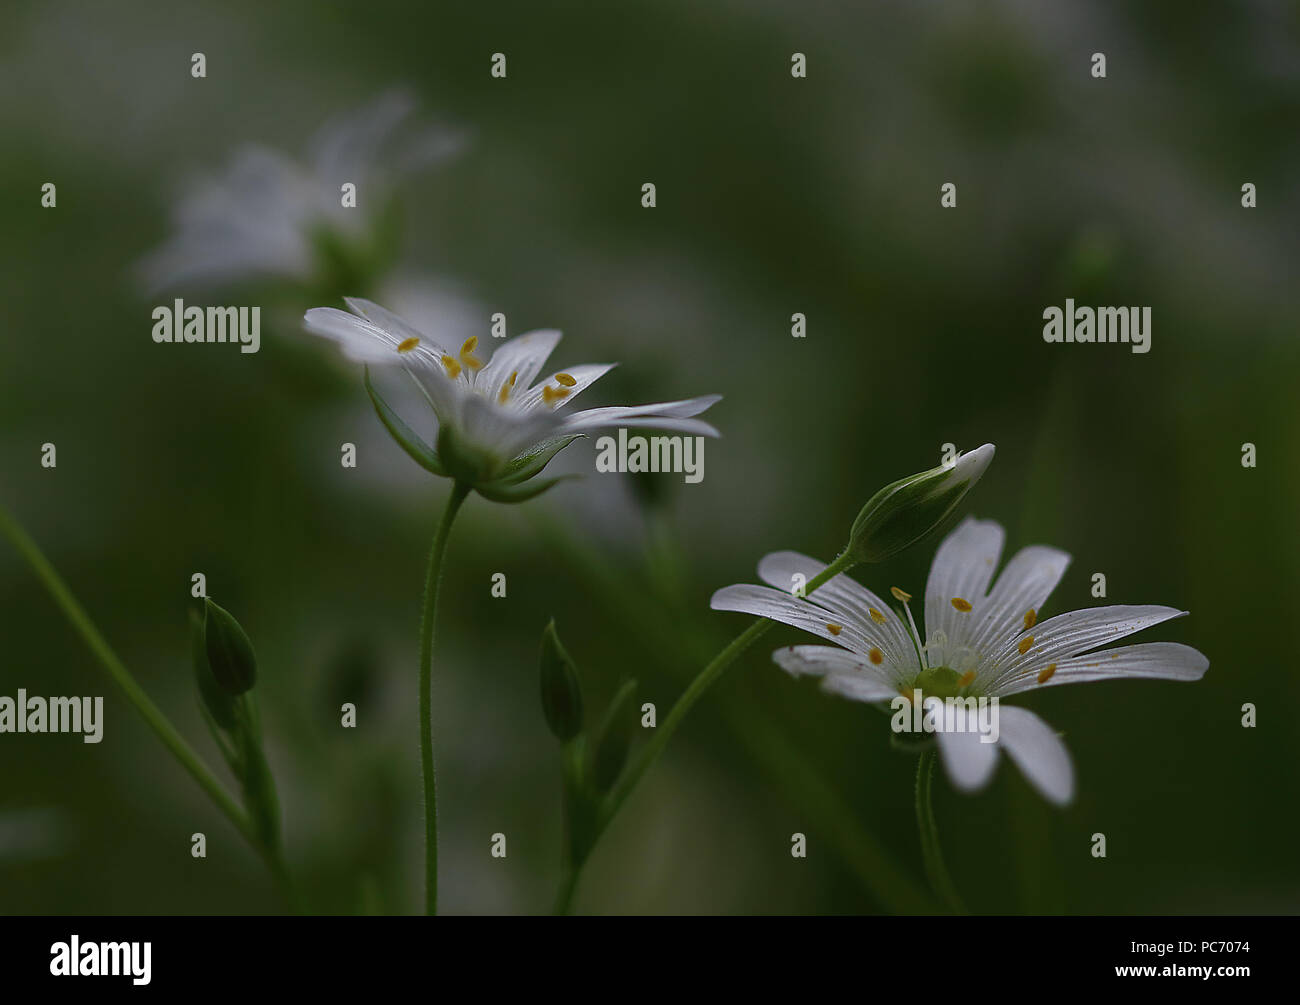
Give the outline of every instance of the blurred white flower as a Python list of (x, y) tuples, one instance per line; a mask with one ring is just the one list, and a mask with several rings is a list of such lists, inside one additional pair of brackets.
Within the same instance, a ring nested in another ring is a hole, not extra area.
[[(137, 265), (140, 276), (149, 293), (190, 284), (209, 286), (263, 277), (306, 281), (325, 275), (366, 271), (372, 259), (383, 251), (383, 220), (393, 188), (403, 178), (450, 156), (464, 146), (461, 135), (444, 127), (410, 122), (415, 101), (405, 93), (393, 92), (325, 126), (315, 136), (302, 162), (269, 148), (250, 144), (236, 152), (224, 172), (197, 181), (182, 195), (174, 209), (174, 233)], [(355, 185), (355, 207), (345, 207), (343, 185)]]
[(418, 329), (401, 317), (366, 299), (346, 298), (352, 313), (333, 308), (313, 308), (303, 316), (306, 330), (337, 342), (349, 359), (368, 364), (403, 367), (423, 393), (438, 423), (437, 451), (425, 444), (371, 391), (377, 410), (391, 433), (409, 454), (430, 470), (474, 485), (485, 497), (517, 502), (547, 487), (519, 488), (575, 437), (598, 429), (625, 426), (649, 427), (697, 435), (718, 436), (717, 429), (696, 417), (721, 398), (717, 395), (636, 406), (605, 407), (570, 413), (564, 411), (574, 398), (612, 368), (614, 364), (588, 364), (571, 367), (533, 383), (562, 335), (556, 330), (536, 330), (503, 342), (488, 359), (481, 358), (477, 335), (457, 345)]
[[(823, 637), (839, 646), (794, 645), (774, 652), (773, 660), (793, 675), (819, 675), (824, 691), (869, 703), (889, 702), (918, 688), (926, 698), (1000, 698), (1037, 688), (1110, 679), (1152, 678), (1185, 681), (1200, 680), (1208, 667), (1206, 656), (1186, 645), (1158, 641), (1096, 651), (1098, 647), (1188, 612), (1155, 605), (1097, 607), (1058, 615), (1039, 623), (1038, 614), (1071, 559), (1054, 547), (1032, 546), (1017, 552), (991, 587), (1005, 535), (997, 523), (968, 518), (941, 543), (929, 572), (924, 613), (930, 641), (922, 644), (903, 591), (894, 588), (906, 618), (845, 574), (837, 575), (805, 598), (791, 595), (792, 584), (810, 581), (826, 566), (794, 551), (768, 554), (759, 565), (759, 576), (772, 586), (732, 585), (714, 593), (713, 609), (749, 613), (784, 623)], [(975, 731), (938, 731), (935, 735), (948, 776), (959, 790), (975, 791), (990, 781), (1001, 747), (1045, 798), (1062, 805), (1072, 800), (1074, 785), (1071, 757), (1059, 737), (1042, 719), (1026, 709), (1000, 705), (1000, 734), (996, 743), (984, 743)]]

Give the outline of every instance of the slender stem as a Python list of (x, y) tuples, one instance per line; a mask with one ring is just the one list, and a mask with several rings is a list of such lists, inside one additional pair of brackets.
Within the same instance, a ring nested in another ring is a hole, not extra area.
[(35, 543), (4, 509), (0, 506), (0, 530), (29, 564), (53, 599), (91, 651), (154, 733), (221, 811), (270, 865), (268, 854), (248, 816), (212, 774), (141, 687), (116, 655), (67, 586)]
[[(672, 707), (664, 721), (656, 730), (653, 738), (630, 765), (602, 805), (597, 823), (597, 838), (605, 829), (644, 775), (660, 756), (683, 719), (703, 695), (741, 655), (770, 629), (775, 622), (761, 618), (753, 623), (722, 650), (701, 670)], [(809, 594), (834, 576), (850, 568), (855, 563), (845, 554), (837, 559), (806, 585), (804, 595)]]
[(437, 603), (444, 555), (452, 523), (461, 505), (470, 491), (470, 486), (458, 481), (453, 486), (445, 508), (436, 529), (429, 554), (421, 611), (419, 661), (419, 697), (421, 760), (424, 796), (426, 851), (426, 914), (437, 914), (437, 807), (432, 722), (432, 654)]
[(916, 780), (916, 816), (926, 874), (936, 895), (947, 904), (954, 914), (967, 914), (965, 909), (944, 863), (933, 809), (931, 792), (933, 769), (936, 758), (935, 750), (931, 749), (922, 753), (919, 759)]
[(581, 865), (566, 867), (562, 878), (553, 913), (557, 916), (565, 916), (570, 914), (574, 897), (581, 872)]

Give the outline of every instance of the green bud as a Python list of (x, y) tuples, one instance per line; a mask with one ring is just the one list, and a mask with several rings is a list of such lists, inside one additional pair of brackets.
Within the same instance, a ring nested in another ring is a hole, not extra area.
[(250, 690), (256, 682), (256, 657), (250, 640), (238, 622), (231, 614), (209, 599), (205, 599), (204, 647), (210, 671), (218, 686), (227, 694), (238, 695)]
[(878, 491), (862, 509), (852, 527), (847, 553), (854, 562), (880, 562), (917, 542), (939, 526), (957, 507), (985, 471), (995, 452), (994, 444), (986, 444), (949, 463), (895, 482)]
[(219, 686), (209, 666), (206, 651), (204, 634), (204, 619), (195, 611), (191, 609), (191, 649), (193, 669), (201, 702), (215, 723), (227, 732), (234, 732), (236, 723), (233, 697)]
[(540, 691), (542, 707), (549, 729), (556, 738), (563, 742), (568, 742), (580, 734), (583, 727), (583, 706), (581, 689), (573, 662), (560, 642), (552, 619), (543, 633), (540, 658)]
[(636, 724), (636, 707), (634, 699), (636, 680), (627, 680), (611, 702), (597, 736), (592, 756), (592, 782), (597, 792), (604, 793), (613, 788), (621, 773), (626, 762), (631, 740)]

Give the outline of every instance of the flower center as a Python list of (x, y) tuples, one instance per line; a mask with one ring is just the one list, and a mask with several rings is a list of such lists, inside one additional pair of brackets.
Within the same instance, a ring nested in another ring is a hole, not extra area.
[(973, 681), (975, 675), (973, 671), (962, 674), (947, 666), (926, 668), (917, 675), (912, 684), (912, 688), (921, 690), (923, 698), (928, 697), (949, 698), (957, 697), (961, 691)]

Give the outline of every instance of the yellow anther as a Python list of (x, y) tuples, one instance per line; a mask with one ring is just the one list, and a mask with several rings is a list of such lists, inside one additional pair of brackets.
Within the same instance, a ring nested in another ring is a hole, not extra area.
[(567, 397), (571, 392), (566, 388), (553, 388), (547, 385), (542, 388), (542, 394), (544, 403), (549, 404)]
[(880, 649), (873, 647), (868, 652), (868, 659), (874, 664), (878, 665), (882, 663), (883, 659), (883, 655)]
[(577, 380), (569, 374), (565, 373), (557, 373), (555, 379), (560, 385), (571, 388), (577, 385)]
[(1024, 614), (1024, 628), (1026, 631), (1034, 626), (1037, 620), (1036, 610), (1032, 608)]
[(960, 597), (955, 597), (950, 600), (952, 605), (958, 612), (969, 612), (973, 609), (971, 603), (965, 599)]
[(472, 336), (463, 343), (459, 353), (459, 358), (461, 363), (472, 370), (476, 371), (482, 368), (483, 362), (472, 355), (477, 345), (478, 340), (478, 336)]
[(838, 624), (829, 623), (825, 626), (833, 636), (839, 636), (843, 629), (843, 626)]
[(461, 374), (462, 368), (459, 362), (449, 355), (445, 355), (440, 359), (449, 377), (455, 379)]
[(1034, 636), (1024, 636), (1019, 642), (1017, 646), (1018, 650), (1021, 655), (1027, 653), (1034, 643)]
[(1051, 663), (1038, 673), (1037, 678), (1038, 684), (1044, 684), (1052, 677), (1055, 672), (1057, 667), (1057, 663)]
[(511, 375), (508, 381), (502, 387), (498, 395), (498, 403), (505, 404), (516, 381), (518, 375), (518, 371), (514, 371)]
[(899, 691), (899, 696), (903, 698), (910, 703), (912, 702), (912, 696), (909, 692)]
[(873, 607), (869, 609), (870, 618), (877, 623), (882, 624), (887, 621), (886, 616), (881, 612)]
[(400, 353), (407, 353), (416, 348), (419, 344), (420, 340), (416, 337), (408, 337), (400, 342), (396, 349)]
[(890, 588), (893, 596), (902, 603), (907, 603), (912, 599), (912, 595), (895, 586)]
[(959, 678), (958, 683), (958, 688), (964, 688), (971, 684), (974, 680), (976, 675), (974, 670), (968, 671)]

